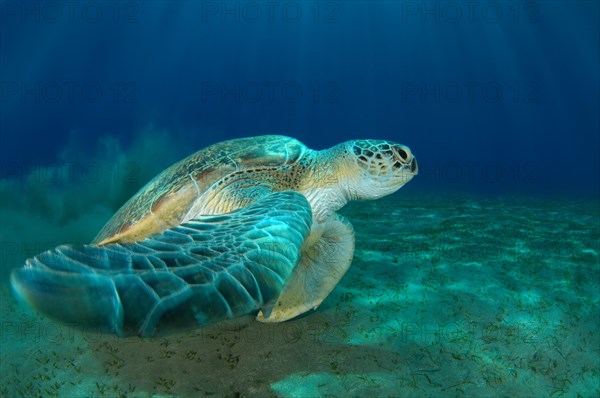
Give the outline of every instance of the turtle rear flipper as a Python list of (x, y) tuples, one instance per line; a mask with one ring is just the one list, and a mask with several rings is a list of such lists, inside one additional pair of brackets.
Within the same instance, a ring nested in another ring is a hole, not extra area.
[[(262, 309), (256, 319), (262, 322), (281, 322), (293, 318), (319, 306), (335, 287), (348, 269), (352, 261), (354, 250), (354, 232), (351, 224), (341, 215), (334, 213), (324, 224), (321, 237), (309, 236), (302, 251), (302, 257), (283, 289), (275, 304)], [(315, 243), (311, 245), (305, 245), (317, 238)]]
[(295, 192), (287, 191), (271, 194), (259, 199), (252, 205), (226, 215), (201, 217), (136, 243), (122, 244), (67, 246), (60, 246), (29, 260), (26, 267), (15, 270), (12, 275), (12, 284), (17, 294), (43, 313), (70, 323), (92, 325), (121, 334), (152, 335), (158, 327), (205, 324), (254, 312), (275, 301), (300, 259), (300, 249), (309, 232), (312, 218), (310, 207), (304, 196)]

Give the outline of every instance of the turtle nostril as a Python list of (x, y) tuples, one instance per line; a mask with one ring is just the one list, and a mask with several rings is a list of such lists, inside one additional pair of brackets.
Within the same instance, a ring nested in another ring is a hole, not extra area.
[(410, 170), (411, 172), (416, 174), (418, 170), (418, 165), (416, 160), (417, 159), (413, 157), (411, 162), (410, 165)]

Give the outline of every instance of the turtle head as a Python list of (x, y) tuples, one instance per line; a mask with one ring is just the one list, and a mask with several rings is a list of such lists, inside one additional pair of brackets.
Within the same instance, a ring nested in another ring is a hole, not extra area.
[(349, 199), (376, 199), (393, 193), (413, 178), (418, 172), (418, 166), (415, 158), (408, 147), (394, 142), (383, 140), (354, 140), (347, 142), (346, 152), (350, 154), (348, 182), (347, 186)]

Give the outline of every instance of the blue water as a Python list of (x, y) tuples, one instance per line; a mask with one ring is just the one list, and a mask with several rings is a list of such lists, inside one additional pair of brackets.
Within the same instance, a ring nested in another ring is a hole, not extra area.
[[(350, 137), (391, 138), (407, 144), (420, 156), (424, 178), (414, 182), (414, 189), (439, 189), (456, 188), (480, 191), (556, 192), (598, 194), (599, 163), (598, 106), (598, 5), (595, 1), (510, 3), (477, 1), (474, 5), (409, 2), (351, 2), (283, 2), (276, 5), (210, 2), (128, 2), (81, 6), (44, 7), (40, 2), (3, 2), (2, 17), (2, 160), (28, 164), (54, 161), (72, 133), (81, 137), (83, 148), (95, 147), (98, 136), (113, 135), (127, 146), (139, 131), (151, 125), (168, 131), (175, 145), (187, 154), (218, 139), (274, 132), (290, 134), (314, 148), (325, 148)], [(527, 169), (515, 179), (514, 168)]]
[[(590, 320), (598, 309), (599, 271), (598, 225), (600, 190), (600, 5), (597, 1), (472, 2), (316, 1), (288, 2), (136, 1), (71, 3), (32, 1), (0, 2), (0, 161), (2, 328), (1, 395), (109, 396), (122, 394), (299, 396), (332, 395), (490, 395), (597, 396), (600, 390), (598, 340), (573, 313)], [(369, 205), (369, 215), (358, 205), (345, 212), (357, 231), (357, 253), (351, 271), (318, 313), (300, 319), (298, 340), (248, 321), (240, 328), (275, 337), (257, 342), (243, 333), (211, 329), (191, 348), (174, 340), (179, 361), (166, 358), (170, 342), (142, 341), (138, 366), (115, 359), (134, 355), (138, 342), (75, 334), (52, 350), (27, 325), (50, 334), (45, 320), (15, 301), (8, 288), (8, 274), (24, 260), (61, 243), (88, 243), (114, 212), (150, 178), (174, 162), (214, 142), (262, 134), (283, 134), (295, 137), (312, 149), (323, 149), (353, 138), (389, 139), (409, 146), (419, 161), (419, 175), (392, 197)], [(475, 320), (479, 332), (490, 319), (502, 320), (502, 338), (489, 342), (485, 331), (476, 344), (457, 348), (447, 339), (436, 342), (434, 357), (429, 339), (416, 339), (415, 325), (432, 327)], [(393, 274), (401, 293), (376, 285), (388, 277), (369, 267), (370, 262), (401, 267)], [(535, 345), (522, 338), (517, 346), (507, 330), (522, 324), (528, 336), (537, 331)], [(488, 243), (504, 261), (486, 251), (462, 256), (490, 236), (505, 237)], [(452, 231), (474, 231), (472, 235), (458, 234), (464, 242), (453, 258), (443, 249), (457, 243)], [(201, 387), (190, 382), (186, 367), (206, 374)], [(473, 290), (503, 302), (495, 309), (491, 298), (472, 304)], [(316, 327), (332, 331), (316, 343), (309, 332)], [(587, 357), (572, 359), (579, 352), (574, 336), (582, 336)], [(161, 360), (179, 371), (161, 377)], [(399, 209), (377, 228), (375, 214), (386, 214)], [(555, 340), (563, 340), (560, 356), (547, 347)], [(378, 305), (386, 316), (362, 319)], [(451, 293), (458, 295), (456, 308), (444, 301)], [(17, 360), (24, 349), (30, 353), (30, 362)], [(78, 366), (78, 385), (67, 385)], [(400, 254), (417, 243), (419, 249), (404, 257)], [(304, 360), (300, 352), (311, 352), (316, 361)], [(62, 354), (77, 351), (70, 363)], [(546, 322), (534, 317), (547, 310)], [(545, 274), (538, 266), (543, 263), (552, 271)], [(370, 285), (360, 287), (365, 272)], [(40, 364), (50, 370), (35, 375)], [(567, 236), (559, 251), (552, 248)], [(145, 369), (152, 380), (141, 380)]]

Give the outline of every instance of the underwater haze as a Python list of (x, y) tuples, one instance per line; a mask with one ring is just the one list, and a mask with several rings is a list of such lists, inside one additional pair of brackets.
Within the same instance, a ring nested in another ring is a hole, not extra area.
[[(115, 396), (277, 396), (286, 397), (365, 396), (437, 397), (444, 396), (591, 397), (600, 395), (600, 5), (597, 1), (76, 1), (4, 1), (0, 2), (0, 396), (110, 397)], [(55, 321), (29, 308), (11, 289), (10, 276), (25, 260), (61, 244), (89, 244), (113, 214), (135, 193), (164, 168), (205, 147), (225, 140), (276, 133), (297, 139), (313, 150), (322, 150), (352, 139), (385, 139), (406, 145), (418, 160), (418, 174), (396, 193), (376, 201), (352, 202), (339, 211), (354, 226), (356, 242), (352, 266), (318, 309), (281, 324), (260, 323), (250, 316), (157, 337), (120, 337)]]

